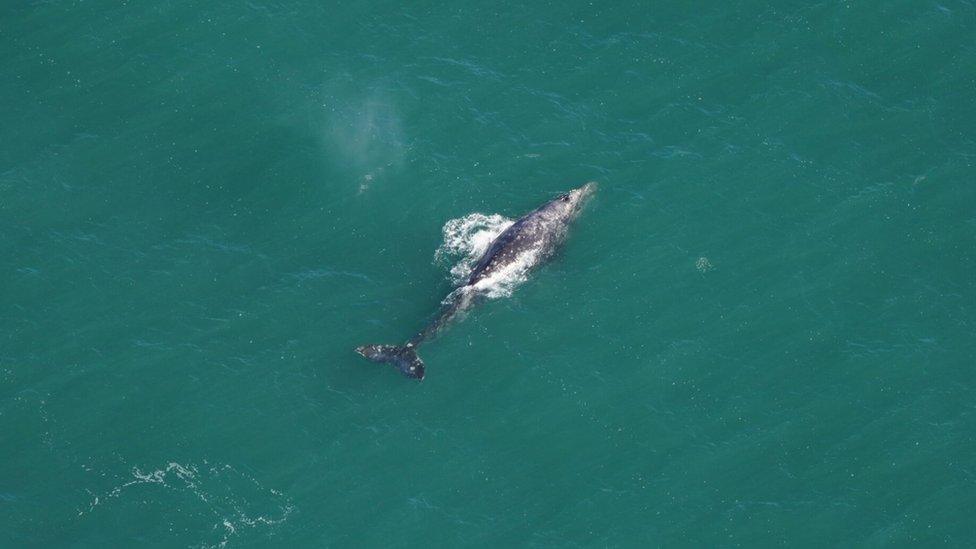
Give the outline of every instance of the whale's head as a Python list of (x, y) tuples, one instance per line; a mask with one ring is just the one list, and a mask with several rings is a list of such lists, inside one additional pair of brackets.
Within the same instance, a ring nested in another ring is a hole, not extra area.
[(557, 197), (543, 207), (553, 216), (568, 221), (574, 219), (580, 212), (582, 208), (588, 200), (595, 192), (597, 188), (597, 182), (589, 182), (584, 185), (563, 194)]

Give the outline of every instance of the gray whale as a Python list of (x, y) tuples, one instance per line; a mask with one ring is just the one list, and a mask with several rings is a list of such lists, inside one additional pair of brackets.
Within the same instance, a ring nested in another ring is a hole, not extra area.
[(451, 321), (470, 308), (484, 292), (494, 276), (515, 266), (527, 270), (548, 260), (565, 239), (570, 224), (578, 215), (587, 198), (596, 191), (596, 183), (591, 182), (555, 198), (517, 220), (496, 238), (477, 262), (465, 283), (457, 287), (444, 301), (444, 305), (438, 316), (420, 332), (403, 345), (365, 345), (357, 348), (355, 352), (374, 362), (391, 364), (408, 377), (423, 381), (425, 374), (425, 365), (416, 352), (420, 344), (431, 339)]

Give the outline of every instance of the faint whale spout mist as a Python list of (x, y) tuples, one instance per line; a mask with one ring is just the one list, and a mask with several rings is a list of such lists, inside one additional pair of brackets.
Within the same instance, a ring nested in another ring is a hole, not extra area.
[(401, 167), (405, 158), (406, 148), (402, 121), (392, 97), (376, 88), (365, 90), (350, 90), (351, 86), (347, 85), (332, 85), (324, 104), (327, 109), (326, 126), (326, 154), (332, 163), (349, 171), (354, 175), (360, 193), (367, 191), (374, 182)]

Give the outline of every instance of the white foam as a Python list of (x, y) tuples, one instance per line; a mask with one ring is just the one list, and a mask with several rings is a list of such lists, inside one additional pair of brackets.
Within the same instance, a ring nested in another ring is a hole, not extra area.
[[(487, 215), (479, 213), (473, 213), (466, 216), (448, 221), (442, 229), (443, 241), (435, 253), (435, 261), (449, 266), (450, 280), (456, 284), (462, 284), (470, 277), (473, 267), (497, 237), (513, 224), (512, 220), (498, 214)], [(526, 279), (528, 270), (538, 261), (539, 249), (531, 249), (524, 252), (507, 266), (494, 272), (491, 276), (474, 283), (473, 290), (490, 298), (507, 297)], [(457, 291), (471, 291), (472, 288), (461, 288)]]
[(450, 265), (450, 276), (453, 283), (458, 284), (463, 283), (470, 275), (473, 267), (497, 236), (512, 225), (513, 221), (498, 214), (487, 215), (479, 213), (473, 213), (463, 217), (447, 221), (442, 229), (443, 241), (435, 253), (435, 259), (438, 263)]
[[(88, 492), (93, 497), (87, 510), (79, 510), (78, 516), (97, 512), (95, 508), (101, 505), (106, 506), (117, 500), (136, 498), (143, 502), (155, 502), (148, 487), (152, 486), (152, 490), (166, 490), (188, 499), (182, 500), (182, 505), (188, 506), (180, 512), (210, 514), (214, 522), (211, 533), (198, 545), (202, 547), (224, 548), (233, 538), (248, 536), (250, 530), (259, 528), (273, 528), (286, 521), (295, 508), (290, 500), (279, 491), (266, 488), (253, 477), (228, 465), (216, 466), (203, 461), (204, 466), (171, 462), (164, 467), (148, 472), (132, 466), (128, 476), (123, 476), (124, 482), (101, 496)], [(189, 505), (195, 499), (199, 502), (194, 506)]]

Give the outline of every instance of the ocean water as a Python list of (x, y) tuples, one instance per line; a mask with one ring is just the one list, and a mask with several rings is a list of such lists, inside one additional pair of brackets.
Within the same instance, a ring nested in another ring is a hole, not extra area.
[[(974, 546), (976, 489), (976, 6), (972, 1), (794, 2), (465, 4), (376, 2), (97, 2), (4, 2), (0, 14), (0, 547), (301, 547)], [(430, 320), (468, 254), (490, 233), (450, 231), (468, 223), (489, 230), (590, 179), (601, 185), (558, 256), (510, 293), (490, 300), (422, 350), (428, 377), (420, 384), (355, 355), (357, 344), (402, 342)]]

